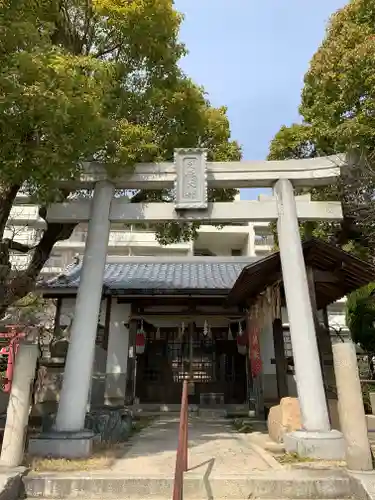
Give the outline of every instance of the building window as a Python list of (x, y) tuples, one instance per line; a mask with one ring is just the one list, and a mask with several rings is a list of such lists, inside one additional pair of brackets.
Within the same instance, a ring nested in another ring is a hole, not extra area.
[(273, 235), (255, 235), (255, 245), (258, 246), (274, 246), (274, 239)]
[(59, 268), (63, 267), (63, 255), (59, 253), (52, 253), (45, 265), (45, 267), (50, 267)]
[(86, 240), (87, 235), (87, 231), (82, 229), (78, 229), (74, 231), (70, 239), (71, 241), (76, 242), (85, 242)]

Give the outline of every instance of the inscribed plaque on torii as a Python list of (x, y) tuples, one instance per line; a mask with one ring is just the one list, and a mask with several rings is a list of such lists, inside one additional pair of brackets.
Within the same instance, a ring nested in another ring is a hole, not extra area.
[(177, 149), (174, 156), (176, 173), (175, 190), (175, 210), (204, 210), (208, 208), (207, 185), (206, 160), (206, 151), (201, 149)]

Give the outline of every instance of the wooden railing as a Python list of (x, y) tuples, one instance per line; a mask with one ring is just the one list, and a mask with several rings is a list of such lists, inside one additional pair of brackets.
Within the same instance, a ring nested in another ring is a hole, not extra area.
[(183, 384), (180, 415), (178, 441), (178, 445), (176, 459), (173, 493), (173, 500), (183, 500), (183, 488), (184, 472), (186, 472), (188, 468), (188, 380), (184, 380)]

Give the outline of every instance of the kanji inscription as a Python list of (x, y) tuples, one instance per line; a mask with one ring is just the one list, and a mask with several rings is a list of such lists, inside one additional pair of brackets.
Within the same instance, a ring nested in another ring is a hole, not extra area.
[(175, 152), (176, 184), (175, 182), (175, 206), (176, 210), (198, 209), (206, 209), (208, 205), (207, 202), (207, 185), (206, 162), (206, 154), (205, 150), (197, 149), (180, 149)]
[(189, 199), (195, 201), (198, 195), (197, 190), (199, 186), (198, 179), (198, 172), (199, 166), (196, 158), (193, 157), (191, 158), (188, 157), (183, 160), (183, 191), (185, 199)]

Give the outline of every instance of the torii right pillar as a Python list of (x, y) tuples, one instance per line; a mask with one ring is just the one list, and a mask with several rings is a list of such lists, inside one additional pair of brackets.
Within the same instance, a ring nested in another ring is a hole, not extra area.
[(331, 429), (323, 381), (311, 302), (310, 297), (306, 270), (301, 243), (293, 185), (289, 180), (281, 179), (275, 184), (274, 191), (277, 201), (278, 213), (277, 228), (284, 287), (286, 299), (294, 361), (296, 382), (302, 420), (302, 430), (291, 432), (284, 437), (285, 450), (290, 453), (296, 453), (301, 456), (321, 459), (342, 460), (345, 455), (345, 445), (343, 435), (339, 431)]

